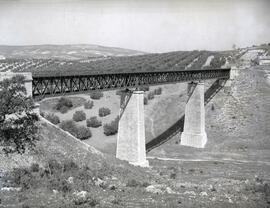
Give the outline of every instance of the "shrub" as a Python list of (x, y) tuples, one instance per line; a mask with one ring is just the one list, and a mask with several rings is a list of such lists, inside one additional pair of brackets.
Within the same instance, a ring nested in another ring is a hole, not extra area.
[(37, 163), (33, 163), (32, 165), (31, 163), (30, 170), (32, 172), (38, 172), (39, 170), (39, 164)]
[(45, 113), (44, 112), (40, 110), (39, 114), (41, 115), (39, 116), (45, 117)]
[(75, 122), (71, 120), (66, 120), (68, 121), (64, 121), (60, 123), (59, 127), (65, 131), (69, 132), (71, 134), (76, 137), (77, 135), (77, 127)]
[(103, 93), (99, 91), (95, 91), (90, 93), (90, 98), (92, 99), (99, 100), (102, 96), (103, 98)]
[(116, 95), (117, 95), (121, 96), (122, 94), (122, 90), (118, 90), (116, 91)]
[(155, 88), (154, 93), (156, 95), (161, 95), (162, 93), (162, 88), (160, 87), (156, 89)]
[(101, 126), (102, 124), (102, 122), (98, 120), (96, 116), (92, 117), (91, 118), (86, 120), (87, 127), (91, 127), (96, 128)]
[(90, 138), (92, 135), (91, 130), (86, 127), (82, 126), (78, 126), (77, 129), (77, 135), (76, 137), (81, 140), (84, 140)]
[(111, 202), (112, 204), (117, 205), (122, 205), (123, 207), (123, 201), (122, 200), (119, 196), (115, 196), (115, 197)]
[(149, 91), (150, 87), (148, 86), (141, 86), (140, 85), (139, 90), (144, 91)]
[(103, 107), (99, 109), (99, 115), (100, 117), (104, 117), (110, 114), (111, 112), (109, 108), (107, 108)]
[(69, 108), (66, 106), (62, 106), (59, 111), (63, 114), (67, 112)]
[[(82, 207), (94, 207), (98, 205), (99, 203), (100, 205), (99, 199), (98, 201), (95, 197), (94, 199), (93, 196), (88, 195), (85, 197), (75, 197), (73, 200), (73, 202), (77, 208), (77, 206)], [(84, 206), (79, 206), (81, 205), (86, 205)]]
[(56, 109), (59, 110), (64, 106), (67, 106), (65, 107), (69, 108), (73, 107), (72, 101), (70, 99), (63, 97), (61, 97), (58, 101), (58, 103), (56, 105)]
[(128, 187), (134, 187), (141, 186), (141, 183), (138, 181), (134, 179), (131, 179), (130, 181), (129, 179), (126, 185)]
[(93, 105), (94, 105), (93, 101), (88, 101), (84, 103), (84, 108), (87, 109), (92, 109)]
[(55, 124), (55, 125), (60, 123), (60, 120), (58, 116), (54, 114), (46, 114), (45, 117), (47, 120), (54, 124)]
[(63, 163), (63, 171), (65, 172), (66, 171), (70, 171), (79, 169), (79, 166), (72, 160), (67, 159), (67, 161), (66, 159)]
[(147, 97), (148, 99), (149, 100), (154, 99), (154, 92), (150, 92)]
[(92, 135), (91, 131), (87, 128), (82, 126), (77, 126), (75, 122), (71, 120), (67, 120), (69, 121), (65, 121), (61, 122), (59, 126), (64, 130), (68, 132), (77, 138), (81, 140), (87, 139), (91, 137)]
[(55, 174), (57, 175), (52, 176), (48, 182), (47, 187), (48, 189), (53, 190), (57, 190), (63, 193), (64, 194), (69, 193), (67, 192), (71, 192), (72, 188), (72, 184), (68, 183), (66, 179), (60, 176), (58, 175), (60, 174)]
[(86, 119), (86, 114), (82, 111), (76, 111), (73, 115), (73, 120), (77, 122), (82, 121)]
[(17, 185), (15, 186), (19, 186), (24, 190), (32, 188), (30, 187), (34, 187), (38, 184), (35, 183), (37, 182), (33, 176), (33, 174), (29, 169), (25, 168), (15, 168), (12, 173), (12, 181)]
[(119, 115), (117, 118), (110, 123), (109, 124), (105, 124), (103, 128), (104, 130), (104, 134), (107, 136), (116, 134), (118, 131)]
[(144, 97), (144, 105), (147, 105), (148, 104), (148, 100), (147, 97)]

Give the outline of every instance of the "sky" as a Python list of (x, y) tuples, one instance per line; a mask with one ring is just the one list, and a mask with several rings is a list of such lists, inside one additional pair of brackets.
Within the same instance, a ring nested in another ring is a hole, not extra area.
[(225, 50), (232, 49), (233, 43), (238, 47), (250, 46), (254, 44), (270, 43), (270, 0), (0, 0), (0, 45), (28, 45), (51, 44), (94, 44), (125, 48), (148, 52), (162, 52), (182, 50)]

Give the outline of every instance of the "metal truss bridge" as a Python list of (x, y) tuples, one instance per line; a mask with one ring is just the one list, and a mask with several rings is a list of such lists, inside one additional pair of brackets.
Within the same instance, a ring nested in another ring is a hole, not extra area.
[(32, 88), (33, 91), (32, 94), (34, 98), (40, 98), (52, 96), (56, 96), (68, 94), (81, 93), (94, 90), (110, 90), (117, 89), (136, 88), (142, 86), (146, 86), (168, 84), (173, 83), (195, 81), (199, 81), (213, 79), (225, 80), (229, 79), (230, 75), (230, 68), (223, 69), (209, 69), (201, 70), (169, 71), (147, 72), (116, 73), (93, 74), (81, 73), (78, 75), (58, 75), (46, 73), (33, 73)]

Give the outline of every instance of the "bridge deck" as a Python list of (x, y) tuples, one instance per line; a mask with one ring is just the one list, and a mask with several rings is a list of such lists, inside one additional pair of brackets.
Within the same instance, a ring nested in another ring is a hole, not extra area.
[(88, 71), (82, 72), (78, 75), (72, 74), (42, 74), (42, 72), (37, 73), (33, 73), (33, 97), (55, 96), (63, 94), (76, 93), (94, 90), (107, 90), (139, 87), (139, 86), (167, 84), (172, 83), (194, 81), (198, 81), (212, 79), (229, 79), (230, 75), (230, 68), (226, 68), (224, 69), (208, 69), (192, 70), (170, 71), (146, 72), (139, 72), (117, 73), (98, 73), (92, 74)]

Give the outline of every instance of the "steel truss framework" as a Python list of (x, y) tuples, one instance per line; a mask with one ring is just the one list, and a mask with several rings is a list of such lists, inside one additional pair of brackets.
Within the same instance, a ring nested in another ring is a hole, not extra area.
[(145, 86), (165, 84), (181, 82), (194, 81), (198, 81), (212, 79), (229, 79), (230, 73), (230, 67), (225, 69), (197, 70), (174, 71), (152, 72), (128, 73), (113, 73), (103, 74), (81, 75), (50, 76), (40, 76), (33, 74), (33, 94), (32, 92), (34, 98), (40, 97), (55, 96), (67, 94), (76, 93), (94, 90), (107, 90), (129, 88), (136, 88), (141, 86)]

